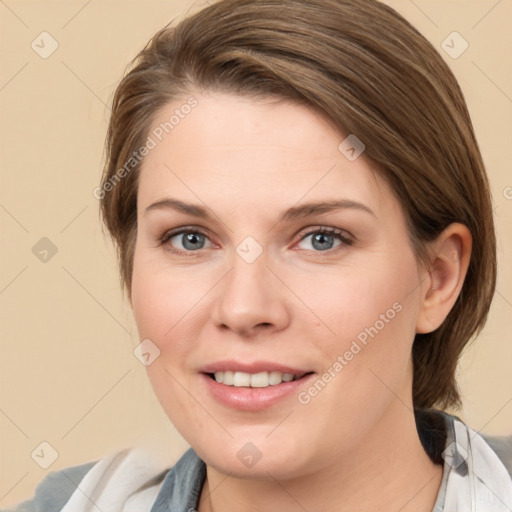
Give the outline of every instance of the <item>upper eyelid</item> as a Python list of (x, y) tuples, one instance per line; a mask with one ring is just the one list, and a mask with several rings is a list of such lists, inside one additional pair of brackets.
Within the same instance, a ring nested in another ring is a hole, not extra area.
[[(340, 232), (341, 234), (345, 233), (351, 237), (353, 235), (348, 231), (344, 229), (331, 226), (329, 226), (318, 224), (320, 225), (316, 225), (298, 230), (294, 237), (303, 232), (304, 236), (319, 231)], [(209, 236), (210, 230), (202, 227), (194, 226), (184, 226), (170, 229), (164, 231), (161, 237), (168, 236), (175, 236), (180, 234), (184, 232), (195, 232), (203, 234)]]
[(188, 226), (184, 226), (176, 228), (165, 230), (161, 237), (173, 237), (185, 233), (199, 233), (209, 237), (209, 230), (200, 227)]

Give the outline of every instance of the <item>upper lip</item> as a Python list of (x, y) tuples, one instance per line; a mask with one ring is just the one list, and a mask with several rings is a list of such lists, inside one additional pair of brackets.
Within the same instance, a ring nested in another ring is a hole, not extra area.
[(224, 371), (238, 371), (253, 374), (267, 371), (268, 372), (277, 371), (284, 374), (287, 373), (297, 376), (302, 376), (311, 371), (310, 370), (289, 366), (274, 362), (264, 361), (243, 362), (231, 360), (224, 360), (209, 364), (201, 368), (199, 372), (206, 373), (214, 373)]

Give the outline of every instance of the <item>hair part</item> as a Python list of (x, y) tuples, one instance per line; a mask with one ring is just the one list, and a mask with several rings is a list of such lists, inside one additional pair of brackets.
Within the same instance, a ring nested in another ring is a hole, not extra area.
[[(106, 141), (106, 163), (102, 180), (104, 186), (146, 141), (153, 120), (162, 107), (196, 91), (223, 92), (257, 98), (277, 97), (308, 105), (320, 113), (342, 133), (355, 135), (367, 146), (363, 156), (389, 183), (400, 203), (407, 221), (411, 241), (419, 261), (429, 262), (428, 244), (454, 221), (468, 226), (473, 239), (471, 259), (464, 284), (455, 304), (442, 325), (432, 333), (416, 335), (413, 346), (413, 403), (416, 408), (460, 406), (460, 396), (455, 377), (457, 362), (464, 347), (484, 326), (496, 285), (496, 243), (489, 183), (462, 92), (452, 72), (432, 45), (415, 28), (393, 9), (374, 0), (222, 0), (181, 21), (176, 27), (168, 26), (159, 31), (139, 54), (116, 90)], [(130, 296), (137, 223), (138, 163), (122, 180), (100, 199), (101, 216), (117, 248), (121, 282)]]

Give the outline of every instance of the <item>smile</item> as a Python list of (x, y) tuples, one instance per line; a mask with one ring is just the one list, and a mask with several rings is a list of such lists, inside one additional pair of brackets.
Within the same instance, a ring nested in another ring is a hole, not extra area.
[(227, 371), (219, 371), (209, 375), (214, 378), (216, 382), (229, 386), (240, 387), (263, 388), (278, 385), (284, 382), (291, 382), (300, 379), (305, 374), (295, 375), (291, 373), (283, 373), (279, 371), (264, 371), (256, 373), (248, 373), (240, 371)]

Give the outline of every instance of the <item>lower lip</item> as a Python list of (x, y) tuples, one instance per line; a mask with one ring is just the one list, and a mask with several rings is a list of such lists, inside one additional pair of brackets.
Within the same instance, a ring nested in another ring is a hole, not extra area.
[(219, 383), (206, 374), (201, 375), (210, 393), (217, 401), (226, 406), (235, 409), (246, 411), (259, 411), (271, 407), (284, 399), (293, 395), (297, 396), (299, 391), (315, 374), (309, 374), (298, 380), (283, 383), (262, 388), (240, 387), (230, 386)]

